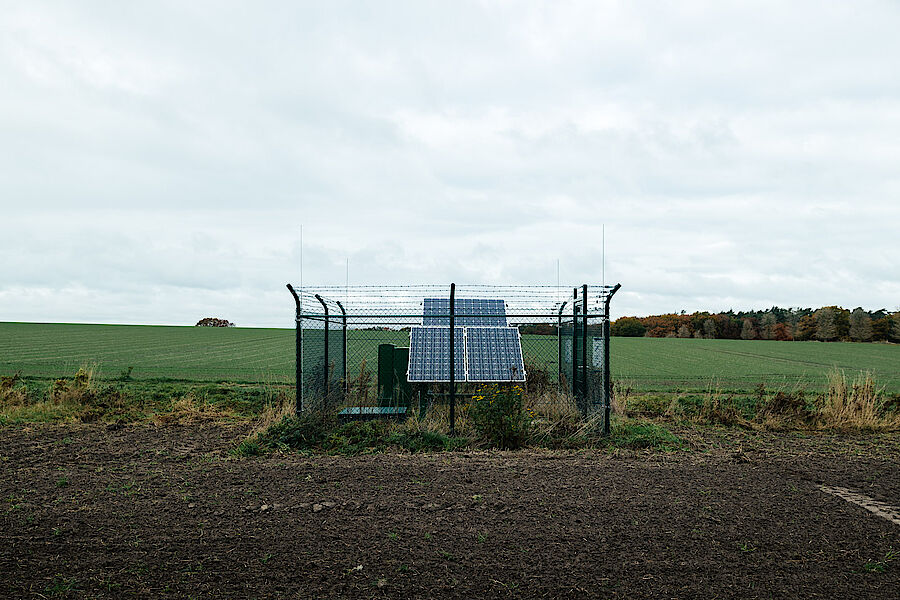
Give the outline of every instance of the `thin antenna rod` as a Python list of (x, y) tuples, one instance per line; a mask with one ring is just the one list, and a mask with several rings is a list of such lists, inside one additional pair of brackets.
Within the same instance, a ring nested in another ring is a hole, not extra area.
[(557, 291), (556, 289), (557, 302), (559, 302), (559, 298), (560, 278), (560, 261), (558, 258), (556, 262), (557, 280)]
[(602, 274), (601, 276), (602, 280), (602, 284), (605, 288), (605, 224), (602, 224)]
[(299, 260), (300, 274), (300, 284), (301, 292), (303, 289), (303, 226), (301, 223), (299, 232), (300, 236)]

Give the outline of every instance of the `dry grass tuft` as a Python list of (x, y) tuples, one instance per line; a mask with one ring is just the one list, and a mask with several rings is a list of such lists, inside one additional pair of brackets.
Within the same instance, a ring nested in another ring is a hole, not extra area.
[(885, 409), (884, 388), (877, 386), (871, 372), (860, 372), (852, 383), (843, 371), (836, 368), (827, 373), (827, 390), (823, 397), (819, 413), (821, 426), (835, 429), (881, 431), (900, 429), (900, 414), (886, 414)]
[(745, 427), (749, 424), (737, 408), (734, 401), (734, 394), (724, 396), (717, 386), (714, 390), (711, 386), (702, 401), (700, 408), (699, 413), (692, 418), (693, 421), (701, 423), (708, 423), (732, 426), (740, 426)]
[(153, 416), (153, 422), (158, 425), (189, 424), (227, 420), (232, 416), (209, 402), (196, 399), (193, 395), (189, 393), (173, 402), (171, 409), (168, 413), (158, 413)]
[(253, 438), (258, 434), (268, 429), (275, 424), (281, 421), (284, 417), (293, 416), (296, 412), (296, 407), (294, 398), (286, 391), (280, 391), (268, 398), (266, 403), (260, 415), (255, 422), (252, 431), (245, 437), (249, 439)]

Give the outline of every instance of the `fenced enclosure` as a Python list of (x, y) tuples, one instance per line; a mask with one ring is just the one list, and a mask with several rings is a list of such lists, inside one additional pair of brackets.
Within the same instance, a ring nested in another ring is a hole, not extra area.
[(611, 394), (609, 354), (609, 302), (620, 286), (586, 285), (571, 287), (544, 286), (426, 285), (394, 286), (328, 286), (298, 288), (288, 285), (296, 307), (296, 411), (372, 407), (371, 414), (380, 414), (375, 408), (405, 408), (410, 413), (448, 420), (452, 432), (458, 412), (464, 414), (468, 399), (486, 386), (518, 386), (523, 389), (526, 408), (537, 416), (555, 417), (562, 413), (584, 418), (600, 416), (608, 431)]

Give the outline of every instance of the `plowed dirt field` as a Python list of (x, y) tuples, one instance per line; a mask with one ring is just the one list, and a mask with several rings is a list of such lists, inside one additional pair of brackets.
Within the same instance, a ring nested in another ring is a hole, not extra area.
[(199, 426), (53, 426), (0, 428), (0, 598), (55, 597), (90, 598), (378, 598), (382, 597), (643, 598), (900, 598), (900, 525), (821, 488), (845, 488), (889, 507), (900, 505), (900, 436), (764, 435), (722, 430), (678, 431), (694, 449), (679, 453), (591, 452), (476, 452), (421, 455), (311, 456), (280, 454), (254, 459), (234, 459), (228, 452), (245, 428)]

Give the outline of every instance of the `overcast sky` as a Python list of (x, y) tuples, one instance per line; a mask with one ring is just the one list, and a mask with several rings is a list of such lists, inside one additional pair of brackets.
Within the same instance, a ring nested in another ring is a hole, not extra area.
[(834, 304), (894, 309), (900, 307), (900, 8), (897, 2), (546, 2), (155, 2), (4, 2), (0, 32), (0, 321), (192, 324), (203, 316), (225, 317), (241, 325), (292, 326), (292, 302), (283, 284), (299, 280), (299, 229), (303, 225), (303, 283), (344, 284), (347, 259), (351, 284), (447, 283), (556, 284), (558, 259), (564, 285), (601, 282), (601, 226), (606, 224), (606, 282), (622, 282), (613, 315)]

